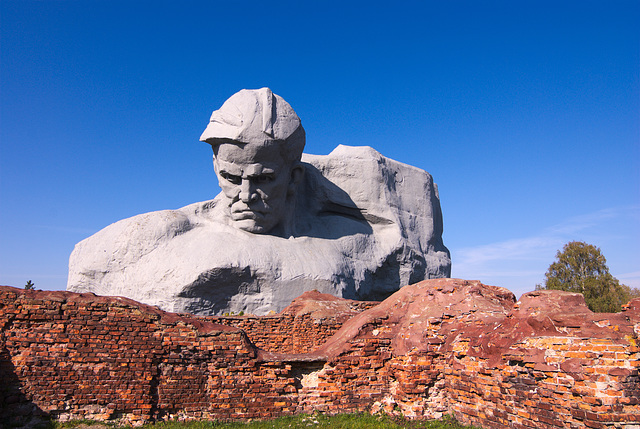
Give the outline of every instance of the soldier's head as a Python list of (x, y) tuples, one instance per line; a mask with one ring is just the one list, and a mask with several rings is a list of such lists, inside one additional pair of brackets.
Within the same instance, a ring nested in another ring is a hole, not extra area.
[(298, 184), (302, 178), (304, 169), (300, 161), (305, 143), (305, 133), (299, 118), (287, 102), (267, 88), (256, 90), (243, 90), (230, 97), (219, 110), (213, 112), (210, 122), (200, 139), (212, 145), (214, 166), (232, 224), (238, 228), (253, 233), (270, 233), (278, 235), (286, 235), (289, 211)]

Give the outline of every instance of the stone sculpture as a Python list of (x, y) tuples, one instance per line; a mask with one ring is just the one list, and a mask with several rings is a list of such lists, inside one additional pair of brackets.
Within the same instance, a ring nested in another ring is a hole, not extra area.
[(344, 298), (374, 300), (385, 298), (402, 286), (425, 279), (450, 276), (450, 255), (442, 241), (442, 218), (437, 188), (428, 172), (386, 158), (371, 148), (339, 146), (328, 156), (304, 155), (305, 133), (299, 118), (287, 102), (267, 88), (256, 90), (243, 90), (234, 95), (214, 113), (200, 140), (212, 145), (214, 166), (222, 192), (212, 200), (193, 204), (179, 209), (147, 213), (117, 222), (77, 244), (70, 258), (67, 290), (128, 297), (170, 311), (209, 315), (243, 311), (259, 315), (281, 310), (304, 291), (315, 290)]

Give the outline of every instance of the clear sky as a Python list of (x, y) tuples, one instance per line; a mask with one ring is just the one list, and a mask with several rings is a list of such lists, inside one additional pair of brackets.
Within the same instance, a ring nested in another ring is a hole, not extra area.
[(148, 211), (175, 208), (214, 197), (219, 191), (211, 163), (211, 147), (198, 141), (211, 113), (239, 89), (269, 87), (290, 103), (302, 119), (307, 133), (307, 153), (327, 154), (338, 144), (371, 146), (384, 155), (429, 171), (439, 185), (444, 221), (444, 242), (452, 253), (453, 276), (506, 287), (518, 295), (534, 289), (564, 243), (578, 239), (601, 247), (613, 275), (627, 284), (640, 288), (640, 1), (608, 1), (235, 1), (1, 0), (0, 5), (0, 284), (22, 287), (30, 279), (40, 289), (65, 289), (68, 259), (74, 244), (115, 221)]

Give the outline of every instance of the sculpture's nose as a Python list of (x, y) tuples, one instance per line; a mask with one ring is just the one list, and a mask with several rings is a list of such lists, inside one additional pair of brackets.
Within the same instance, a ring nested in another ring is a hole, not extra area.
[(257, 194), (250, 180), (246, 179), (242, 179), (240, 186), (239, 198), (243, 203), (248, 204), (257, 200)]

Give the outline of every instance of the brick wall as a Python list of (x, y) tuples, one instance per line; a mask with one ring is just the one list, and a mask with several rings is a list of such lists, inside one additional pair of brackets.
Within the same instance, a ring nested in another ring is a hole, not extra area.
[[(636, 427), (640, 424), (640, 412), (638, 404), (640, 389), (638, 374), (638, 348), (630, 344), (624, 345), (612, 340), (600, 339), (556, 337), (525, 339), (516, 345), (524, 351), (509, 355), (507, 363), (494, 367), (488, 367), (480, 362), (473, 362), (464, 357), (460, 359), (463, 366), (456, 370), (451, 369), (447, 377), (453, 409), (457, 415), (470, 416), (464, 420), (471, 422), (482, 422), (485, 427), (501, 428), (508, 424), (516, 428), (535, 427), (538, 422), (550, 427), (605, 427), (616, 423)], [(540, 352), (541, 360), (530, 351)]]
[(258, 363), (257, 351), (242, 330), (187, 317), (168, 313), (124, 299), (116, 298), (100, 298), (87, 294), (32, 292), (3, 287), (0, 291), (0, 375), (3, 381), (0, 393), (0, 418), (19, 422), (34, 414), (47, 414), (59, 419), (86, 418), (102, 420), (117, 419), (135, 423), (161, 418), (209, 418), (236, 419), (248, 417), (266, 418), (293, 411), (291, 393), (295, 388), (290, 366), (282, 362)]
[(316, 349), (339, 330), (344, 322), (357, 314), (376, 306), (380, 302), (366, 301), (359, 301), (337, 298), (314, 291), (305, 293), (294, 301), (278, 315), (268, 316), (204, 316), (199, 319), (242, 329), (259, 349), (270, 352), (295, 354), (308, 353)]
[[(517, 303), (503, 290), (461, 280), (433, 280), (406, 287), (380, 305), (369, 304), (351, 312), (347, 320), (342, 312), (334, 316), (303, 313), (264, 317), (204, 318), (169, 313), (125, 299), (64, 292), (27, 291), (0, 286), (0, 418), (19, 424), (40, 413), (60, 419), (85, 418), (136, 423), (161, 419), (229, 419), (266, 418), (303, 412), (383, 411), (418, 418), (436, 418), (449, 413), (464, 422), (491, 428), (619, 427), (636, 428), (640, 423), (639, 357), (640, 300), (633, 301), (626, 312), (616, 315), (595, 315), (570, 302), (574, 296), (533, 294)], [(557, 296), (561, 313), (549, 307)]]
[(265, 351), (283, 353), (307, 353), (316, 349), (337, 332), (345, 321), (342, 317), (317, 320), (308, 314), (296, 316), (287, 314), (280, 316), (235, 316), (223, 317), (209, 316), (201, 318), (214, 323), (239, 328), (245, 332), (255, 346)]

